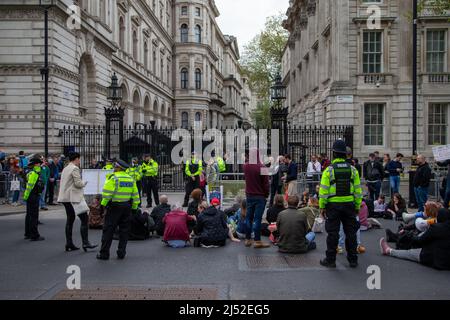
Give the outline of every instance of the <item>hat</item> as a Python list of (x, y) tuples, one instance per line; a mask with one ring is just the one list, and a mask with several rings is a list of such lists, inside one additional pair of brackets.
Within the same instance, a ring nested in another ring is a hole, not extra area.
[(39, 164), (39, 165), (43, 163), (41, 159), (39, 158), (35, 158), (37, 157), (33, 158), (29, 161), (28, 167), (29, 166), (33, 166)]
[(129, 167), (128, 163), (127, 163), (124, 161), (120, 159), (118, 159), (117, 161), (116, 159), (115, 166), (115, 167), (119, 167), (124, 169), (128, 169)]
[(342, 154), (346, 154), (347, 150), (346, 142), (340, 139), (336, 141), (335, 142), (333, 145), (333, 150), (334, 152)]
[(220, 205), (220, 200), (217, 198), (213, 198), (211, 201), (211, 205), (214, 206)]

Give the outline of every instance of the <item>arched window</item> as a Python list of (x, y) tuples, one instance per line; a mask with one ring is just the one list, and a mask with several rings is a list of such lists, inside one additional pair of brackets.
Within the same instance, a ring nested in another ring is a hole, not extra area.
[(200, 69), (196, 69), (195, 74), (195, 86), (197, 90), (200, 90), (202, 87), (202, 73)]
[(165, 81), (163, 80), (164, 78), (164, 57), (161, 57), (160, 62), (160, 77), (161, 81)]
[(187, 68), (183, 68), (181, 71), (181, 89), (187, 89), (188, 87), (188, 72)]
[(202, 121), (202, 116), (200, 112), (197, 112), (195, 115), (195, 121), (198, 122)]
[(149, 52), (147, 40), (144, 44), (144, 65), (145, 69), (149, 70), (148, 58)]
[(189, 125), (189, 117), (187, 112), (182, 112), (181, 117), (181, 128), (186, 129), (188, 129)]
[(198, 25), (196, 25), (195, 30), (195, 42), (198, 43), (202, 43), (202, 30), (200, 26)]
[(154, 70), (152, 70), (154, 75), (156, 75), (157, 55), (156, 49), (153, 49), (153, 65), (152, 69)]
[(120, 17), (119, 20), (119, 42), (120, 46), (124, 51), (125, 49), (125, 25), (123, 17)]
[(183, 43), (187, 43), (188, 41), (188, 35), (189, 33), (187, 24), (183, 24), (181, 27), (180, 31), (181, 35), (181, 42)]
[(137, 33), (135, 30), (133, 33), (133, 57), (136, 61), (138, 58), (138, 38)]

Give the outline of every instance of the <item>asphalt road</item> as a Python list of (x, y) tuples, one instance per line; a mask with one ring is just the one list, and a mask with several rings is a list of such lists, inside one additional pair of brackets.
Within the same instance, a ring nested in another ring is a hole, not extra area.
[[(44, 213), (40, 220), (45, 224), (39, 227), (41, 234), (46, 237), (46, 241), (34, 243), (22, 239), (24, 215), (0, 216), (0, 299), (50, 299), (61, 290), (65, 289), (66, 281), (69, 276), (66, 272), (67, 266), (76, 265), (81, 268), (81, 288), (94, 286), (111, 287), (160, 287), (177, 286), (218, 288), (221, 299), (423, 299), (450, 299), (450, 272), (439, 272), (414, 263), (381, 256), (378, 247), (378, 239), (384, 234), (384, 230), (373, 230), (362, 234), (363, 243), (367, 248), (367, 253), (360, 256), (360, 266), (355, 270), (349, 269), (344, 255), (338, 256), (338, 268), (330, 271), (319, 266), (318, 262), (325, 250), (325, 235), (317, 235), (318, 249), (300, 258), (302, 262), (289, 268), (284, 259), (280, 265), (279, 257), (287, 257), (277, 253), (276, 247), (263, 250), (245, 248), (243, 244), (228, 243), (226, 247), (217, 249), (189, 248), (176, 250), (165, 247), (159, 239), (129, 243), (127, 260), (117, 261), (113, 255), (117, 242), (113, 243), (112, 260), (105, 262), (95, 260), (96, 252), (86, 253), (81, 251), (70, 253), (64, 252), (64, 232), (65, 216), (62, 210)], [(375, 264), (381, 268), (381, 290), (368, 290), (367, 285), (367, 267)], [(101, 236), (101, 231), (90, 231), (91, 241), (98, 244)], [(261, 261), (265, 264), (256, 269), (248, 261)], [(75, 243), (81, 244), (79, 232), (74, 231)], [(383, 221), (385, 227), (395, 227), (395, 222)], [(75, 227), (79, 227), (78, 220)]]

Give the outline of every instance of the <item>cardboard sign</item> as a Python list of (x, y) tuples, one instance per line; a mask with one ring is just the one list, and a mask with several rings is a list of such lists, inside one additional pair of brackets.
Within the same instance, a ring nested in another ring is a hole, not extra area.
[(450, 159), (450, 145), (445, 145), (447, 146), (441, 146), (433, 147), (433, 153), (434, 157), (437, 162), (442, 162)]
[(88, 182), (84, 190), (84, 195), (95, 195), (102, 194), (103, 187), (105, 183), (107, 175), (111, 174), (115, 171), (111, 170), (86, 169), (82, 171), (82, 175), (83, 181)]

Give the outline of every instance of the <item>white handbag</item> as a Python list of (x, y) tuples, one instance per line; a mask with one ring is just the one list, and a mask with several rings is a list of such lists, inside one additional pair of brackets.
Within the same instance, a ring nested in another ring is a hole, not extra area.
[(71, 203), (73, 207), (75, 214), (77, 215), (85, 213), (89, 213), (89, 207), (86, 202), (84, 198), (81, 202), (77, 203)]
[(312, 232), (317, 233), (323, 233), (325, 229), (325, 221), (322, 217), (318, 217), (317, 219), (316, 217), (314, 224), (312, 228)]
[(17, 179), (15, 179), (11, 181), (10, 190), (11, 191), (19, 191), (20, 189), (20, 181)]

